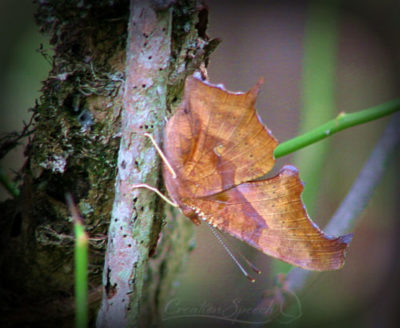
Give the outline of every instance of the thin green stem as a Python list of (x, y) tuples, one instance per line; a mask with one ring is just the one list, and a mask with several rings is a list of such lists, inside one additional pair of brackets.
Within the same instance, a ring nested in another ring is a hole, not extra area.
[(88, 321), (88, 314), (87, 312), (88, 300), (87, 267), (88, 265), (88, 238), (86, 234), (85, 229), (81, 223), (75, 223), (75, 265), (75, 289), (76, 321), (76, 327), (82, 328), (87, 327)]
[(79, 214), (78, 210), (72, 199), (71, 195), (67, 193), (66, 198), (70, 212), (72, 216), (74, 224), (75, 242), (74, 254), (75, 262), (75, 328), (84, 328), (88, 327), (88, 236), (85, 230), (82, 219)]
[(88, 256), (88, 238), (83, 225), (79, 223), (74, 223), (75, 237), (75, 280), (76, 314), (76, 327), (82, 328), (88, 326), (88, 283), (87, 278)]
[(304, 134), (282, 143), (275, 149), (274, 154), (275, 158), (282, 157), (330, 136), (338, 132), (351, 127), (369, 122), (388, 115), (400, 110), (400, 99), (397, 99), (360, 111), (353, 113), (341, 113), (334, 119)]

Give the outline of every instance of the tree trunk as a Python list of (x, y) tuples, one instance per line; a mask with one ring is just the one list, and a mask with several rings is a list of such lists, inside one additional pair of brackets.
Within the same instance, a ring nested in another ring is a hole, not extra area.
[[(141, 134), (148, 131), (160, 142), (165, 118), (172, 115), (180, 100), (184, 79), (203, 63), (207, 63), (208, 55), (218, 43), (206, 37), (207, 9), (193, 1), (127, 1), (67, 2), (52, 0), (38, 3), (37, 21), (42, 31), (49, 34), (54, 50), (49, 77), (43, 84), (42, 96), (33, 110), (34, 122), (34, 134), (26, 150), (27, 160), (21, 172), (22, 181), (19, 196), (1, 204), (1, 305), (2, 311), (1, 326), (71, 326), (73, 318), (73, 238), (71, 221), (64, 199), (66, 191), (72, 193), (84, 219), (90, 238), (89, 277), (91, 324), (94, 325), (103, 292), (102, 306), (97, 320), (100, 326), (158, 325), (164, 303), (189, 253), (192, 230), (189, 220), (177, 218), (157, 197), (145, 191), (131, 190), (132, 183), (147, 183), (161, 187), (159, 159), (150, 143)], [(104, 258), (108, 233), (109, 237), (105, 264)]]

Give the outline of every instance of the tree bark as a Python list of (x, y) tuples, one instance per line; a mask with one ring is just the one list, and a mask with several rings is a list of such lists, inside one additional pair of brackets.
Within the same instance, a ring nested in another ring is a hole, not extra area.
[[(150, 193), (131, 189), (130, 184), (139, 182), (161, 186), (158, 156), (142, 132), (151, 132), (160, 143), (165, 118), (172, 115), (180, 100), (184, 79), (203, 63), (207, 63), (207, 58), (218, 42), (209, 39), (205, 33), (207, 22), (207, 9), (194, 1), (133, 1), (130, 7), (128, 1), (67, 2), (52, 0), (38, 3), (37, 21), (42, 31), (49, 34), (54, 47), (49, 78), (43, 82), (42, 96), (33, 109), (34, 133), (26, 150), (27, 160), (21, 172), (20, 196), (1, 204), (1, 305), (2, 311), (1, 326), (31, 325), (38, 326), (71, 326), (73, 318), (73, 241), (72, 226), (64, 198), (65, 192), (71, 192), (83, 216), (90, 239), (89, 277), (91, 320), (93, 326), (104, 288), (102, 307), (97, 320), (100, 326), (113, 326), (114, 320), (123, 326), (142, 325), (158, 325), (164, 304), (189, 252), (192, 235), (191, 223), (187, 220), (176, 219), (160, 200)], [(107, 256), (102, 286), (102, 275), (109, 223)]]

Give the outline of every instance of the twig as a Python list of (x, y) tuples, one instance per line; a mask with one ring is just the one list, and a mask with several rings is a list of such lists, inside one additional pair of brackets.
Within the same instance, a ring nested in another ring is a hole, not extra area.
[(21, 132), (13, 132), (6, 134), (1, 134), (0, 137), (0, 159), (1, 159), (10, 151), (16, 147), (20, 145), (20, 140), (30, 135), (34, 132), (34, 128), (31, 128), (35, 115), (34, 113), (27, 124), (24, 121), (24, 127)]
[[(375, 147), (356, 180), (351, 189), (331, 219), (326, 227), (325, 232), (332, 235), (341, 235), (347, 233), (360, 219), (360, 214), (368, 203), (385, 172), (386, 164), (392, 156), (400, 142), (400, 114), (396, 114), (389, 123), (382, 136)], [(287, 283), (290, 290), (297, 291), (303, 288), (307, 279), (313, 272), (294, 267), (287, 275)]]
[[(12, 132), (8, 134), (0, 135), (0, 159), (7, 155), (9, 151), (20, 145), (20, 140), (30, 135), (34, 132), (34, 128), (31, 128), (35, 115), (32, 115), (28, 123), (24, 123), (24, 127), (21, 132)], [(0, 184), (15, 198), (19, 196), (20, 192), (18, 187), (7, 175), (1, 167), (0, 169)]]

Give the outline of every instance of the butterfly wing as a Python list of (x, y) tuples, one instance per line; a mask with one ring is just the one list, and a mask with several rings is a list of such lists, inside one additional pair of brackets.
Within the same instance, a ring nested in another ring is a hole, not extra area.
[(303, 188), (296, 169), (291, 166), (285, 166), (276, 177), (269, 179), (244, 183), (215, 195), (194, 199), (182, 200), (198, 214), (199, 218), (205, 220), (222, 231), (230, 234), (269, 255), (305, 269), (322, 271), (339, 269), (343, 266), (345, 252), (352, 235), (335, 238), (326, 235), (310, 220), (302, 203), (300, 195)]
[[(181, 106), (167, 124), (164, 139), (164, 152), (177, 173), (178, 177), (176, 181), (167, 181), (167, 187), (171, 195), (177, 192), (175, 182), (179, 181), (179, 187), (186, 196), (199, 197), (216, 193), (246, 181), (252, 180), (269, 172), (274, 164), (273, 151), (278, 143), (266, 127), (260, 122), (254, 107), (261, 81), (247, 93), (235, 93), (229, 92), (219, 87), (202, 81), (194, 77), (188, 77), (185, 84), (184, 96)], [(164, 170), (164, 175), (170, 174)]]

